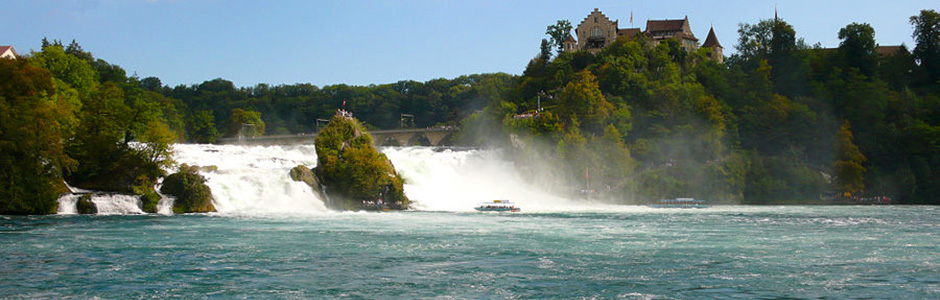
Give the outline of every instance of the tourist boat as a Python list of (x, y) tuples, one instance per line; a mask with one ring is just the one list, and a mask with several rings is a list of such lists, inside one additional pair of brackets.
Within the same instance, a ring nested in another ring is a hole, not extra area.
[(653, 208), (707, 208), (711, 206), (705, 200), (690, 198), (675, 198), (673, 199), (661, 199), (655, 203), (651, 203), (649, 206)]
[(479, 206), (474, 209), (478, 211), (497, 212), (519, 212), (522, 210), (514, 205), (515, 204), (508, 200), (493, 200), (490, 202), (484, 202)]

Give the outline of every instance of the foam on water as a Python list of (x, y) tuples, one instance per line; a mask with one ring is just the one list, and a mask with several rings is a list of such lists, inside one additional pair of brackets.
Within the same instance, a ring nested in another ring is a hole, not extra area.
[(174, 146), (176, 162), (205, 167), (214, 166), (202, 170), (201, 174), (205, 176), (213, 195), (213, 204), (220, 213), (249, 214), (300, 214), (322, 212), (326, 211), (323, 201), (317, 198), (311, 189), (303, 183), (294, 181), (289, 178), (289, 170), (299, 165), (314, 167), (316, 162), (316, 154), (313, 145), (281, 146), (198, 145), (190, 144), (178, 144)]
[(136, 196), (116, 194), (96, 194), (91, 197), (91, 201), (95, 204), (98, 214), (107, 215), (130, 214), (140, 214), (145, 213), (140, 209), (141, 201), (140, 196)]
[[(556, 195), (531, 183), (515, 164), (505, 159), (495, 150), (468, 150), (438, 149), (426, 147), (387, 147), (380, 149), (392, 162), (405, 179), (405, 193), (413, 202), (413, 209), (431, 211), (471, 211), (482, 202), (498, 199), (509, 199), (526, 212), (640, 210), (644, 208), (602, 205)], [(178, 162), (202, 167), (199, 172), (207, 178), (207, 184), (212, 191), (213, 203), (219, 213), (243, 215), (311, 214), (327, 212), (323, 199), (319, 199), (307, 185), (290, 179), (288, 170), (299, 165), (315, 167), (317, 156), (313, 145), (266, 146), (176, 144), (174, 159)], [(140, 199), (114, 196), (97, 197), (92, 200), (99, 205), (99, 212), (108, 214), (140, 213), (140, 209), (132, 209), (128, 206)], [(59, 213), (72, 215), (78, 197), (73, 194), (61, 197)], [(160, 214), (172, 214), (172, 198), (163, 194), (157, 209)]]
[[(513, 163), (501, 158), (497, 150), (438, 150), (426, 147), (387, 147), (379, 150), (387, 155), (406, 181), (405, 193), (413, 202), (413, 209), (436, 211), (470, 211), (481, 202), (497, 199), (510, 199), (526, 211), (604, 210), (609, 207), (580, 203), (554, 195), (528, 183)], [(313, 145), (283, 146), (195, 145), (175, 145), (176, 160), (181, 163), (203, 166), (214, 166), (216, 169), (203, 169), (202, 174), (207, 177), (209, 186), (212, 190), (215, 205), (219, 212), (240, 214), (313, 213), (326, 211), (322, 199), (318, 199), (305, 184), (292, 181), (288, 174), (290, 169), (298, 165), (314, 167), (317, 161)]]
[(411, 299), (436, 298), (604, 299), (625, 298), (681, 299), (763, 299), (794, 298), (937, 299), (940, 292), (937, 233), (939, 208), (928, 206), (816, 206), (794, 207), (754, 206), (723, 206), (713, 209), (691, 210), (650, 209), (636, 212), (570, 212), (499, 214), (453, 212), (337, 213), (294, 216), (251, 215), (230, 217), (197, 214), (169, 217), (112, 216), (105, 218), (30, 216), (1, 216), (0, 237), (5, 240), (0, 255), (4, 259), (0, 282), (13, 282), (0, 290), (0, 299), (64, 299), (106, 295), (116, 299), (217, 297), (258, 299), (277, 298), (398, 298)]
[[(139, 214), (145, 213), (140, 209), (141, 201), (140, 196), (113, 194), (96, 193), (91, 195), (90, 199), (97, 209), (97, 214), (106, 215)], [(57, 210), (57, 214), (77, 214), (77, 202), (84, 194), (65, 194), (57, 200), (59, 204)]]
[(470, 211), (482, 202), (498, 199), (509, 199), (526, 212), (541, 211), (565, 211), (602, 210), (609, 207), (564, 198), (531, 184), (513, 163), (501, 157), (499, 151), (491, 150), (467, 150), (457, 151), (449, 149), (439, 150), (426, 147), (387, 147), (382, 150), (406, 180), (405, 191), (407, 195), (414, 203), (415, 209), (435, 211)]
[(58, 203), (57, 214), (77, 214), (77, 202), (81, 195), (79, 194), (66, 194), (57, 199)]

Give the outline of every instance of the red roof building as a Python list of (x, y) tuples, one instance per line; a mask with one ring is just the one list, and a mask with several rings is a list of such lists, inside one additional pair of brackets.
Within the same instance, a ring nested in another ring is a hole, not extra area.
[(0, 58), (11, 59), (16, 60), (18, 55), (12, 46), (0, 46)]
[[(638, 28), (618, 28), (619, 21), (610, 19), (596, 8), (574, 28), (577, 39), (570, 35), (563, 42), (563, 51), (588, 51), (595, 54), (615, 41), (620, 38), (632, 39), (639, 34), (647, 34), (654, 46), (663, 40), (674, 39), (678, 40), (682, 48), (690, 52), (698, 50), (698, 40), (691, 30), (689, 20), (687, 16), (683, 19), (673, 20), (648, 20), (645, 32)], [(723, 62), (723, 50), (712, 28), (703, 46), (712, 48), (709, 57)]]
[(690, 52), (694, 51), (698, 46), (698, 39), (695, 37), (690, 28), (688, 17), (687, 16), (683, 19), (677, 20), (648, 20), (647, 23), (646, 33), (651, 39), (655, 45), (664, 40), (669, 39), (675, 39), (679, 41), (682, 48)]

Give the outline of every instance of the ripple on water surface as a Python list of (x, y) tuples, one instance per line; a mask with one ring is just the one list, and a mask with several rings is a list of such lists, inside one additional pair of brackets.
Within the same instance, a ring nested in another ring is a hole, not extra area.
[(930, 207), (719, 207), (704, 210), (653, 210), (628, 208), (606, 212), (588, 211), (509, 214), (430, 212), (370, 213), (323, 213), (287, 216), (230, 214), (184, 215), (0, 217), (0, 281), (5, 282), (0, 298), (211, 298), (418, 298), (433, 297), (486, 298), (845, 298), (936, 299), (939, 292), (937, 209)]

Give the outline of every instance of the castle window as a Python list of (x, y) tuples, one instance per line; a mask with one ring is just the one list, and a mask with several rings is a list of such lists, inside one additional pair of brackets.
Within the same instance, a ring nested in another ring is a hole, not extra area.
[(594, 19), (595, 24), (596, 23), (598, 22), (598, 18), (596, 16)]

